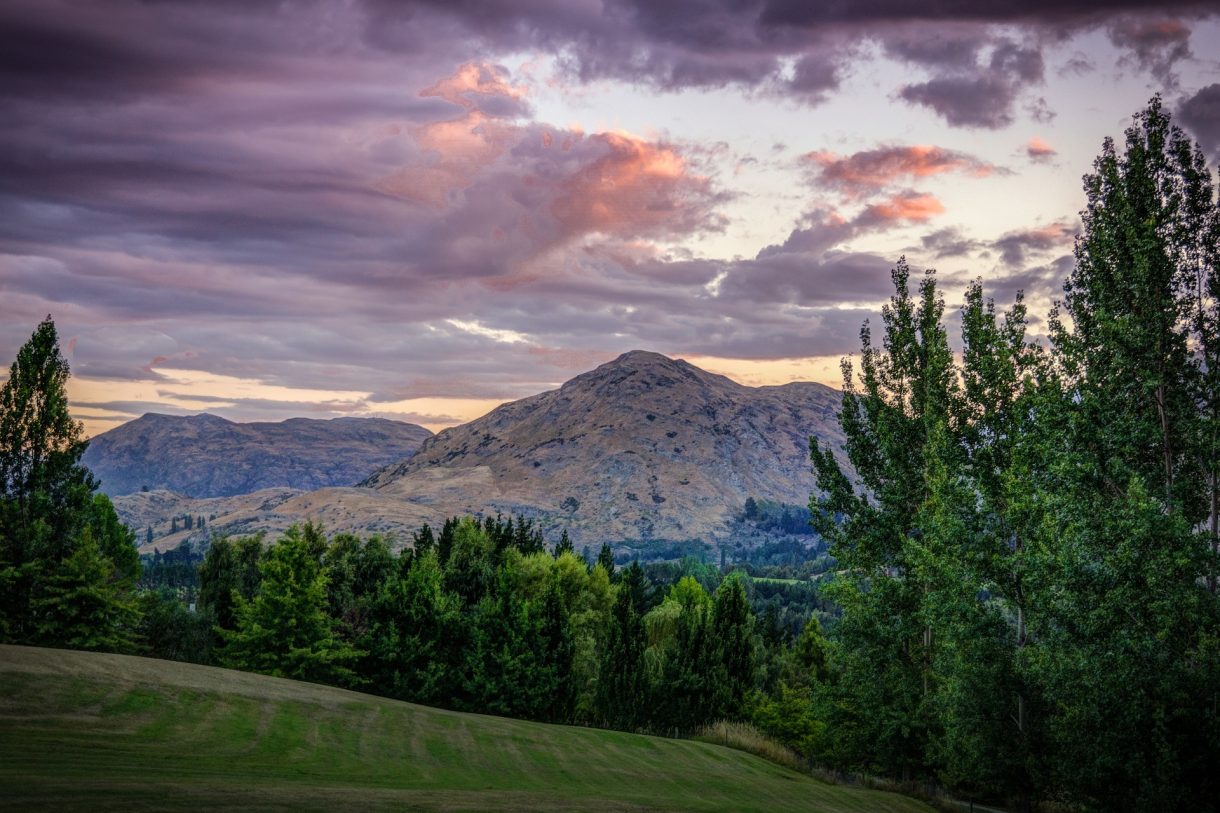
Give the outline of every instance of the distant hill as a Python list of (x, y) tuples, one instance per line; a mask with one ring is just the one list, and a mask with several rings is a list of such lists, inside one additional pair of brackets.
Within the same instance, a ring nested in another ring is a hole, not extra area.
[(445, 711), (324, 686), (216, 668), (127, 656), (0, 645), (0, 785), (7, 810), (218, 810), (605, 811), (721, 811), (775, 813), (790, 811), (932, 813), (926, 804), (890, 793), (827, 784), (745, 753), (706, 743)]
[(214, 415), (174, 416), (150, 413), (93, 438), (82, 460), (101, 481), (101, 490), (113, 496), (161, 488), (194, 498), (233, 496), (267, 488), (315, 489), (354, 484), (385, 465), (410, 457), (432, 433), (414, 424), (375, 418), (340, 418), (329, 420), (295, 418), (277, 423), (236, 423)]

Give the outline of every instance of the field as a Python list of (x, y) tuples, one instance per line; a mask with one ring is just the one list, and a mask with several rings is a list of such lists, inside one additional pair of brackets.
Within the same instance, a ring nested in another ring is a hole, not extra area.
[(0, 796), (6, 809), (189, 809), (208, 808), (324, 810), (375, 809), (458, 811), (792, 811), (928, 813), (929, 807), (902, 796), (825, 784), (747, 754), (714, 745), (444, 711), (331, 688), (221, 669), (124, 656), (0, 646)]

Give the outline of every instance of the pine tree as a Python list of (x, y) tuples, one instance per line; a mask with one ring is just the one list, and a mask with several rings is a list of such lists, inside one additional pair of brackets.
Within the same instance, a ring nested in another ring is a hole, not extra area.
[(10, 640), (28, 640), (33, 634), (30, 604), (43, 568), (51, 568), (68, 555), (86, 519), (90, 497), (96, 483), (79, 461), (86, 448), (82, 425), (70, 417), (65, 386), (71, 370), (60, 352), (56, 327), (49, 315), (20, 349), (0, 392), (0, 582), (6, 586), (0, 596), (0, 626)]
[(432, 550), (436, 544), (431, 527), (425, 522), (418, 531), (413, 534), (413, 549), (416, 556), (421, 556)]
[(619, 588), (601, 661), (595, 697), (595, 708), (598, 721), (604, 726), (632, 731), (644, 723), (644, 711), (640, 699), (646, 695), (647, 679), (644, 664), (645, 635), (642, 622), (634, 607), (630, 592), (623, 583)]
[(560, 540), (557, 544), (553, 552), (553, 556), (557, 559), (565, 553), (575, 553), (574, 546), (566, 529), (563, 529)]
[(409, 569), (401, 566), (383, 582), (372, 608), (367, 672), (374, 690), (399, 699), (432, 704), (452, 704), (457, 693), (457, 680), (462, 668), (463, 631), (459, 614), (460, 599), (444, 591), (440, 564), (435, 550), (413, 555)]
[(319, 564), (305, 532), (294, 525), (272, 546), (259, 564), (260, 585), (252, 601), (237, 596), (236, 630), (222, 632), (225, 643), (220, 655), (222, 663), (230, 667), (301, 680), (346, 684), (356, 682), (350, 666), (360, 654), (336, 636), (333, 621), (326, 615), (328, 574)]
[(113, 562), (101, 552), (90, 528), (86, 528), (81, 534), (73, 552), (48, 575), (31, 609), (37, 628), (37, 640), (41, 643), (79, 649), (124, 652), (133, 650), (138, 614), (130, 579), (117, 572)]
[(726, 695), (723, 716), (737, 719), (743, 714), (747, 695), (754, 689), (755, 667), (753, 640), (754, 617), (749, 605), (741, 579), (732, 574), (722, 582), (715, 595), (712, 623), (712, 630), (724, 669), (725, 681), (722, 688)]
[(604, 568), (609, 576), (613, 579), (615, 574), (615, 563), (612, 549), (608, 543), (603, 543), (599, 552), (596, 563)]

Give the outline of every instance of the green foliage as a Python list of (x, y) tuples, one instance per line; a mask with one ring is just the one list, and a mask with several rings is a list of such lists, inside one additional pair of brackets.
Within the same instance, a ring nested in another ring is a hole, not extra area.
[(605, 726), (633, 731), (643, 724), (644, 711), (639, 700), (646, 695), (648, 686), (644, 663), (645, 634), (643, 624), (635, 608), (630, 591), (620, 585), (614, 608), (597, 684), (596, 703), (596, 716), (599, 723)]
[(463, 632), (459, 615), (461, 604), (459, 597), (444, 591), (442, 570), (436, 552), (429, 551), (412, 558), (408, 570), (398, 566), (381, 586), (373, 606), (369, 651), (364, 671), (370, 685), (379, 692), (400, 699), (433, 704), (445, 704), (455, 695), (457, 675), (460, 669)]
[(612, 549), (608, 543), (603, 543), (599, 551), (596, 564), (601, 566), (612, 579), (615, 577), (615, 563)]
[(712, 630), (723, 666), (725, 679), (722, 688), (725, 696), (721, 717), (738, 719), (742, 716), (746, 698), (755, 685), (755, 667), (753, 637), (754, 617), (748, 603), (741, 579), (734, 574), (725, 580), (716, 591), (713, 609)]
[(108, 498), (93, 493), (97, 483), (79, 461), (87, 445), (81, 424), (70, 417), (65, 387), (70, 370), (59, 349), (56, 328), (49, 316), (19, 350), (0, 395), (0, 640), (52, 644), (93, 649), (130, 649), (135, 618), (132, 589), (141, 572), (134, 534), (120, 523)]
[(259, 566), (265, 551), (262, 535), (236, 539), (216, 539), (209, 548), (199, 569), (199, 604), (213, 615), (218, 629), (233, 630), (237, 624), (237, 606), (239, 600), (248, 602), (254, 598), (261, 578)]
[(328, 574), (320, 565), (308, 531), (294, 526), (282, 536), (259, 563), (260, 583), (252, 601), (236, 595), (236, 628), (231, 631), (220, 628), (225, 643), (219, 655), (223, 665), (271, 675), (311, 681), (350, 684), (357, 678), (349, 666), (359, 654), (336, 636), (334, 621), (326, 614)]
[(162, 659), (202, 664), (211, 664), (212, 656), (214, 617), (207, 611), (192, 612), (170, 588), (144, 591), (139, 598), (140, 622), (138, 632), (143, 654)]
[(32, 615), (35, 620), (37, 640), (42, 643), (86, 650), (127, 651), (133, 649), (135, 628), (138, 617), (130, 579), (118, 572), (113, 562), (103, 554), (90, 529), (86, 528), (80, 534), (74, 551), (44, 577), (32, 607)]
[[(924, 776), (1028, 810), (1039, 800), (1057, 800), (1090, 810), (1212, 809), (1219, 789), (1213, 769), (1220, 747), (1217, 566), (1218, 313), (1217, 242), (1220, 226), (1213, 184), (1201, 156), (1154, 101), (1128, 132), (1122, 154), (1109, 140), (1084, 184), (1088, 201), (1061, 317), (1052, 312), (1050, 353), (1025, 342), (1026, 309), (1020, 298), (1001, 319), (976, 282), (965, 293), (960, 364), (949, 356), (939, 301), (929, 277), (916, 303), (907, 292), (905, 264), (894, 271), (895, 295), (885, 313), (884, 351), (873, 349), (865, 326), (859, 384), (849, 366), (841, 420), (858, 483), (848, 481), (829, 449), (811, 449), (820, 492), (811, 502), (815, 523), (846, 572), (827, 592), (842, 608), (826, 673), (809, 697), (815, 720), (825, 720), (824, 757), (843, 767), (878, 769), (897, 777)], [(775, 719), (774, 697), (755, 705), (759, 725), (793, 741)]]

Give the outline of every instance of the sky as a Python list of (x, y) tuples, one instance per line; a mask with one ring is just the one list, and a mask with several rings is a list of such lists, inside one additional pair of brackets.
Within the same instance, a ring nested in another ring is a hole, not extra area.
[(4, 0), (0, 12), (0, 356), (6, 365), (44, 316), (53, 315), (72, 371), (71, 407), (91, 435), (148, 412), (217, 414), (241, 420), (380, 415), (442, 429), (556, 385), (629, 349), (656, 350), (755, 386), (807, 379), (840, 384), (839, 359), (858, 349), (860, 327), (891, 294), (890, 270), (901, 255), (916, 269), (935, 268), (952, 315), (968, 282), (979, 277), (1001, 308), (1024, 290), (1037, 334), (1067, 272), (1084, 197), (1080, 183), (1107, 136), (1117, 138), (1155, 93), (1214, 163), (1220, 155), (1220, 18), (1213, 3), (1073, 0), (681, 0), (478, 0), (305, 2)]

